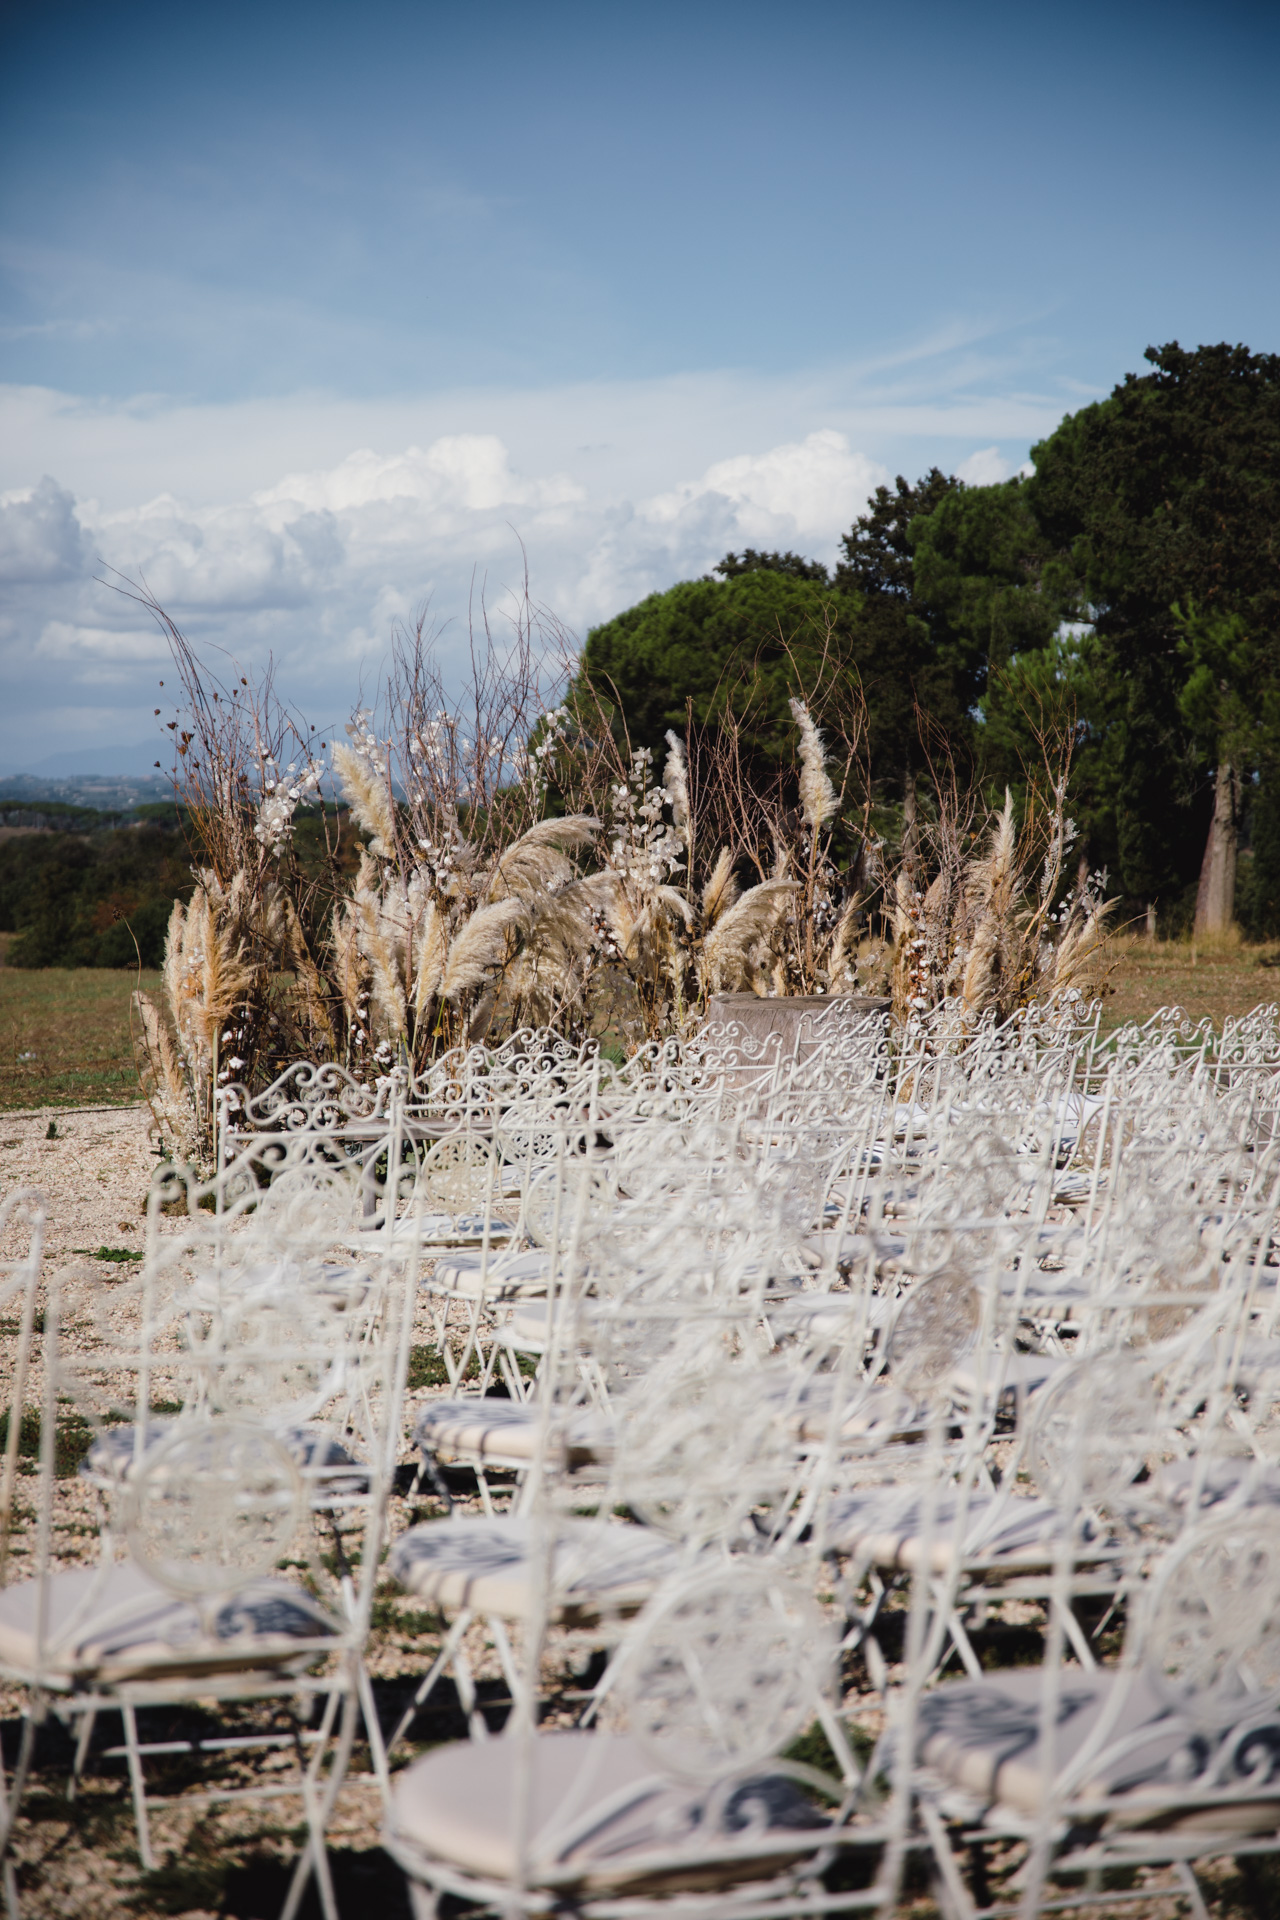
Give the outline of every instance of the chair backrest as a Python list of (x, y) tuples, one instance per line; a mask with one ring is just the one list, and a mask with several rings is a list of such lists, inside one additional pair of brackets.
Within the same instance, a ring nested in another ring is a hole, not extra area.
[(1029, 1463), (1039, 1491), (1071, 1512), (1081, 1508), (1123, 1515), (1128, 1509), (1137, 1477), (1159, 1448), (1158, 1404), (1149, 1373), (1129, 1354), (1092, 1354), (1066, 1368), (1038, 1394), (1029, 1426)]
[[(194, 1589), (211, 1588), (223, 1563), (228, 1580), (240, 1579), (253, 1561), (252, 1541), (274, 1565), (304, 1493), (317, 1511), (343, 1512), (347, 1526), (362, 1533), (354, 1605), (343, 1613), (357, 1633), (370, 1608), (395, 1465), (403, 1441), (402, 1413), (418, 1264), (417, 1242), (367, 1230), (350, 1204), (336, 1202), (323, 1174), (313, 1183), (299, 1160), (299, 1181), (227, 1196), (235, 1165), (191, 1190), (190, 1212), (170, 1224), (153, 1204), (144, 1263), (129, 1280), (93, 1290), (97, 1341), (68, 1343), (55, 1336), (50, 1359), (55, 1385), (104, 1436), (132, 1422), (133, 1457), (120, 1461), (121, 1500), (113, 1502), (112, 1529), (122, 1526), (132, 1552), (172, 1586), (181, 1584), (185, 1559)], [(308, 1546), (322, 1589), (333, 1582), (312, 1539)], [(321, 1486), (330, 1460), (345, 1470)], [(158, 1441), (157, 1419), (172, 1419), (171, 1431)]]
[(483, 1216), (500, 1196), (500, 1153), (493, 1141), (477, 1134), (459, 1133), (440, 1140), (427, 1150), (418, 1169), (416, 1186), (427, 1214), (468, 1215)]
[(219, 1596), (269, 1574), (294, 1545), (304, 1506), (302, 1478), (286, 1446), (267, 1430), (242, 1423), (211, 1420), (179, 1425), (171, 1437), (146, 1455), (129, 1480), (125, 1506), (125, 1532), (133, 1559), (162, 1584), (183, 1596)]
[(833, 1671), (837, 1638), (806, 1586), (792, 1578), (778, 1561), (737, 1559), (678, 1576), (656, 1596), (637, 1621), (619, 1655), (618, 1701), (627, 1727), (661, 1771), (674, 1778), (701, 1783), (745, 1770), (777, 1755), (811, 1721)]
[(1194, 1722), (1209, 1728), (1221, 1727), (1280, 1704), (1280, 1533), (1273, 1508), (1245, 1508), (1194, 1524), (1171, 1549), (1153, 1580), (1139, 1616), (1137, 1640), (1141, 1661), (1171, 1706)]

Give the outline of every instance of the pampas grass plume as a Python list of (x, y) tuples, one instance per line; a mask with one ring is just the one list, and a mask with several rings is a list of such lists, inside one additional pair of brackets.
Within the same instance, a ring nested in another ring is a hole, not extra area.
[(527, 922), (528, 910), (521, 901), (513, 899), (497, 902), (479, 909), (471, 915), (451, 944), (440, 990), (442, 999), (453, 1002), (485, 982), (490, 970), (503, 961), (510, 933)]
[(344, 795), (359, 826), (371, 836), (369, 849), (377, 859), (389, 861), (396, 857), (395, 822), (387, 786), (365, 758), (349, 747), (335, 742), (333, 749), (333, 761)]
[(740, 978), (745, 971), (748, 953), (768, 936), (796, 890), (797, 882), (772, 878), (748, 890), (720, 918), (705, 938), (703, 950), (703, 967), (709, 991), (717, 991), (725, 977)]
[(721, 849), (714, 868), (703, 890), (702, 909), (705, 923), (710, 928), (734, 906), (740, 896), (740, 891), (734, 872), (734, 862), (731, 850), (727, 847)]
[(669, 750), (664, 769), (663, 783), (671, 806), (673, 823), (688, 852), (691, 838), (691, 815), (688, 786), (688, 773), (683, 746), (673, 731), (668, 729), (665, 736)]
[(805, 821), (816, 833), (838, 812), (839, 799), (826, 771), (824, 749), (821, 735), (803, 701), (792, 697), (790, 707), (801, 738), (800, 800)]

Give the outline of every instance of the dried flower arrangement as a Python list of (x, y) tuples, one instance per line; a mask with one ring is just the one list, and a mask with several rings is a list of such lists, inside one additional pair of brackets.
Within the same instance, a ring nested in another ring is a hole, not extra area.
[[(425, 625), (398, 637), (379, 722), (362, 706), (332, 747), (277, 702), (270, 677), (219, 682), (159, 606), (146, 599), (170, 639), (185, 698), (185, 726), (175, 722), (175, 791), (186, 809), (196, 856), (192, 900), (175, 906), (168, 933), (163, 1008), (137, 995), (139, 1065), (157, 1123), (176, 1156), (209, 1157), (219, 1087), (261, 1086), (295, 1060), (334, 1061), (371, 1083), (397, 1063), (416, 1074), (445, 1049), (532, 1026), (621, 1046), (692, 1030), (712, 993), (737, 989), (768, 996), (887, 989), (899, 1020), (949, 1009), (960, 1031), (977, 1016), (1080, 990), (1094, 979), (1105, 933), (1104, 875), (1062, 884), (1074, 829), (1066, 814), (1066, 764), (1030, 792), (1019, 827), (1010, 797), (976, 852), (977, 799), (960, 797), (954, 775), (935, 780), (939, 804), (895, 862), (873, 827), (862, 709), (846, 687), (841, 707), (822, 681), (791, 696), (795, 764), (769, 784), (752, 773), (743, 751), (743, 710), (728, 702), (716, 729), (669, 730), (660, 778), (648, 747), (633, 747), (618, 714), (584, 682), (563, 633), (526, 596), (501, 640), (483, 620), (462, 699), (450, 699)], [(318, 827), (304, 861), (296, 837), (300, 806)]]

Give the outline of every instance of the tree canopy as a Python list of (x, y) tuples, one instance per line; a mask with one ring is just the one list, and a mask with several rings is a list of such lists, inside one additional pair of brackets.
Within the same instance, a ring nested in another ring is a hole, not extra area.
[(875, 793), (912, 811), (917, 780), (926, 788), (939, 750), (999, 794), (1039, 752), (1037, 733), (1057, 725), (1074, 735), (1071, 800), (1090, 864), (1106, 864), (1128, 898), (1177, 916), (1219, 852), (1232, 868), (1238, 829), (1253, 829), (1248, 908), (1255, 931), (1280, 931), (1280, 358), (1225, 344), (1185, 350), (1175, 343), (1147, 350), (1148, 372), (1127, 375), (1107, 398), (1072, 414), (1032, 452), (1033, 474), (993, 486), (969, 486), (933, 467), (919, 480), (880, 488), (844, 538), (835, 570), (790, 551), (728, 553), (711, 576), (655, 594), (589, 634), (582, 671), (615, 705), (634, 742), (659, 750), (667, 727), (714, 726), (728, 709), (753, 712), (750, 748), (767, 760), (786, 751), (789, 694), (822, 666), (831, 700), (856, 691), (865, 702), (869, 768)]
[(1280, 665), (1280, 357), (1223, 344), (1186, 351), (1176, 343), (1146, 350), (1152, 372), (1127, 375), (1107, 399), (1071, 415), (1032, 453), (1036, 471), (1027, 489), (1030, 506), (1061, 576), (1075, 582), (1077, 616), (1097, 634), (1096, 668), (1110, 713), (1089, 720), (1109, 727), (1115, 786), (1115, 839), (1124, 887), (1131, 896), (1168, 899), (1193, 882), (1201, 868), (1213, 800), (1209, 777), (1228, 765), (1254, 805), (1274, 803), (1252, 789), (1274, 787)]
[(787, 701), (796, 684), (796, 672), (817, 674), (825, 654), (837, 668), (849, 661), (852, 607), (821, 578), (807, 577), (791, 566), (763, 565), (765, 559), (793, 560), (794, 556), (750, 556), (759, 563), (748, 567), (723, 563), (728, 577), (687, 582), (653, 595), (589, 633), (582, 665), (597, 694), (616, 702), (633, 746), (648, 746), (661, 762), (667, 728), (683, 731), (690, 709), (696, 726), (712, 726), (729, 711), (745, 719), (747, 747), (768, 761), (777, 757), (792, 725)]

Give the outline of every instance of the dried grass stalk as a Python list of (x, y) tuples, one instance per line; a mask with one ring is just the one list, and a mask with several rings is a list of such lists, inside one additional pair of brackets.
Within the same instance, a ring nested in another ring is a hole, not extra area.
[(359, 826), (371, 836), (369, 849), (376, 859), (391, 861), (396, 858), (396, 833), (393, 807), (386, 777), (375, 768), (368, 757), (341, 743), (334, 743), (333, 761), (344, 795)]

